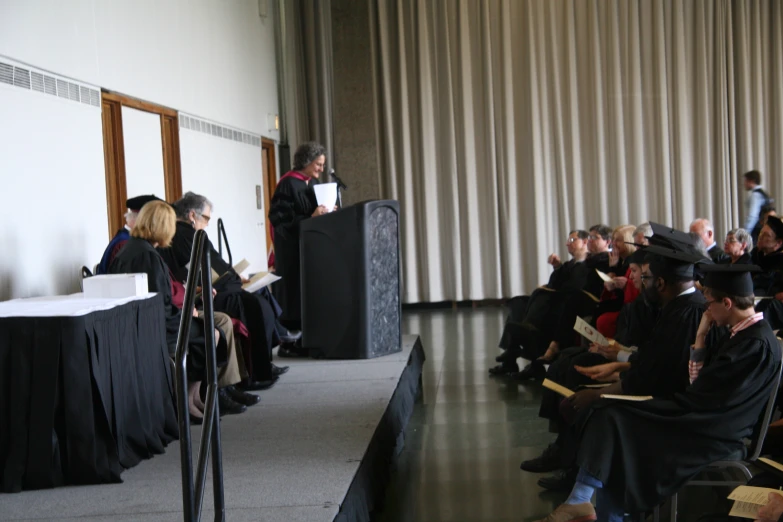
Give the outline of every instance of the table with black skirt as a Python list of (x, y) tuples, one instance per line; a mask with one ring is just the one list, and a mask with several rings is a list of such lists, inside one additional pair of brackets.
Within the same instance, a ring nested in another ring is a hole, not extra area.
[(0, 303), (0, 490), (5, 492), (54, 487), (69, 484), (121, 483), (121, 471), (164, 451), (165, 446), (178, 436), (173, 376), (166, 344), (165, 320), (162, 297), (156, 294), (124, 299), (85, 299), (82, 294), (67, 296), (13, 300)]

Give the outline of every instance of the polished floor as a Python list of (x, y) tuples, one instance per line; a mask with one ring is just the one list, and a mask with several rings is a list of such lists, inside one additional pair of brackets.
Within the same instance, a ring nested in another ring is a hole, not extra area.
[[(497, 344), (505, 316), (502, 307), (409, 312), (405, 314), (404, 333), (420, 333), (427, 356), (423, 374), (423, 399), (416, 407), (406, 433), (406, 444), (387, 492), (384, 510), (375, 517), (375, 522), (524, 522), (541, 519), (564, 500), (565, 495), (546, 492), (536, 485), (539, 476), (523, 472), (518, 468), (521, 461), (538, 455), (555, 436), (547, 432), (547, 423), (538, 417), (540, 384), (520, 385), (505, 379), (490, 378), (487, 371), (498, 353)], [(710, 491), (708, 497), (701, 494), (681, 495), (679, 521), (691, 521), (720, 503)]]

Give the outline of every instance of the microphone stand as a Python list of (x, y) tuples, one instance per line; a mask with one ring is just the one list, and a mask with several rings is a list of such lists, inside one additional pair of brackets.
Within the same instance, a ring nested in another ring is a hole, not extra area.
[(337, 184), (337, 194), (338, 208), (343, 209), (342, 203), (341, 196), (341, 189), (346, 190), (348, 188), (336, 174), (333, 168), (329, 171), (331, 176)]

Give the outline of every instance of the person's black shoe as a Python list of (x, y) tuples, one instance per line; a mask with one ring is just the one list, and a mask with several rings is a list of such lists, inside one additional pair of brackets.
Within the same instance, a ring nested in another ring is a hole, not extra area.
[(505, 362), (501, 364), (491, 368), (489, 370), (490, 375), (495, 376), (511, 375), (519, 373), (519, 366), (515, 363), (509, 363)]
[(522, 462), (519, 469), (534, 473), (546, 473), (555, 471), (561, 469), (561, 458), (559, 445), (550, 444), (539, 457)]
[(289, 358), (305, 358), (309, 357), (309, 353), (307, 350), (297, 346), (295, 343), (284, 343), (279, 346), (277, 354), (278, 357)]
[(542, 380), (546, 377), (546, 369), (542, 362), (534, 361), (519, 372), (511, 375), (511, 378), (517, 381)]
[(288, 372), (289, 368), (289, 366), (284, 366), (280, 367), (274, 364), (271, 364), (271, 373), (276, 376), (280, 376)]
[(245, 405), (234, 402), (225, 389), (221, 388), (218, 392), (218, 401), (220, 414), (223, 415), (239, 414), (244, 412), (248, 409)]
[(277, 381), (277, 377), (271, 378), (260, 381), (253, 381), (249, 380), (243, 381), (237, 384), (236, 387), (237, 388), (244, 391), (259, 391), (268, 389), (272, 387)]
[(260, 402), (261, 400), (260, 396), (252, 394), (239, 390), (233, 386), (228, 387), (224, 388), (225, 390), (233, 401), (242, 405), (248, 406), (252, 406)]
[(570, 492), (575, 484), (577, 471), (569, 468), (568, 470), (560, 470), (552, 475), (540, 478), (537, 482), (538, 485), (543, 488), (551, 491), (564, 492)]

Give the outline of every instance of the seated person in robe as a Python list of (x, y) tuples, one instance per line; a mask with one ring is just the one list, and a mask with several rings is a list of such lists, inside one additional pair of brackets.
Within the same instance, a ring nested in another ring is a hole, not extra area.
[(725, 259), (726, 255), (715, 240), (714, 233), (714, 229), (710, 220), (703, 218), (698, 218), (691, 223), (689, 231), (700, 236), (707, 253), (713, 263), (720, 263)]
[[(593, 393), (579, 392), (570, 399), (579, 412), (573, 430), (578, 440), (577, 479), (566, 501), (542, 521), (550, 522), (582, 521), (599, 519), (611, 522), (622, 522), (624, 513), (634, 514), (650, 510), (675, 493), (700, 471), (713, 462), (745, 455), (744, 439), (751, 436), (767, 404), (781, 360), (777, 339), (769, 325), (753, 307), (753, 284), (749, 272), (754, 266), (714, 264), (703, 267), (707, 309), (701, 319), (689, 358), (690, 372), (678, 376), (678, 380), (687, 379), (688, 384), (683, 390), (640, 402), (600, 399)], [(730, 328), (716, 343), (708, 343), (708, 332), (716, 327)], [(590, 502), (594, 492), (597, 496), (595, 509)]]
[(736, 228), (729, 231), (725, 239), (723, 250), (726, 255), (720, 262), (726, 264), (752, 264), (750, 253), (753, 249), (753, 240), (748, 232), (741, 228)]
[(126, 225), (116, 233), (105, 250), (100, 262), (97, 266), (95, 275), (107, 274), (111, 263), (130, 237), (130, 233), (135, 224), (138, 214), (143, 206), (147, 203), (153, 201), (162, 201), (154, 195), (143, 195), (126, 200), (126, 206), (127, 210), (124, 216)]
[[(588, 389), (577, 392), (577, 396), (593, 401), (602, 393), (633, 395), (651, 395), (668, 396), (681, 391), (688, 385), (688, 371), (689, 349), (694, 340), (706, 304), (703, 295), (694, 286), (694, 263), (704, 258), (690, 247), (659, 237), (657, 241), (673, 245), (665, 248), (656, 245), (646, 246), (641, 275), (643, 300), (659, 310), (657, 320), (638, 349), (622, 362), (613, 362), (586, 368), (574, 366), (577, 371), (584, 372), (587, 378), (599, 376), (606, 380), (618, 381), (620, 372), (624, 372), (622, 380), (602, 389)], [(546, 449), (541, 456), (522, 463), (521, 469), (533, 472), (546, 472), (561, 469), (569, 471), (573, 465), (576, 448), (569, 430), (564, 429), (573, 419), (554, 419), (560, 431), (557, 440)], [(555, 478), (561, 481), (569, 479), (566, 474)], [(550, 406), (546, 414), (550, 417), (554, 416)], [(604, 351), (604, 358), (610, 353)]]
[(757, 243), (761, 230), (766, 223), (768, 216), (776, 216), (776, 208), (773, 202), (763, 206), (762, 206), (760, 211), (759, 218), (755, 225), (751, 231), (751, 237), (754, 243)]
[[(138, 215), (130, 237), (123, 248), (117, 254), (109, 268), (109, 273), (115, 274), (132, 273), (147, 273), (149, 291), (159, 293), (162, 299), (166, 318), (166, 340), (170, 356), (175, 357), (180, 321), (180, 310), (172, 303), (171, 283), (168, 269), (155, 248), (168, 246), (174, 234), (176, 219), (174, 210), (166, 203), (159, 200), (146, 204)], [(199, 423), (203, 417), (202, 413), (204, 406), (199, 394), (200, 383), (206, 375), (206, 347), (204, 322), (198, 319), (196, 310), (193, 309), (194, 318), (191, 322), (189, 340), (189, 356), (187, 360), (188, 392), (188, 406), (192, 422)], [(207, 333), (215, 336), (218, 347), (218, 359), (224, 364), (227, 359), (227, 346), (224, 338), (216, 331)]]
[[(204, 247), (210, 250), (210, 259), (212, 267), (221, 278), (214, 283), (216, 294), (214, 300), (215, 310), (222, 312), (242, 322), (249, 330), (251, 345), (251, 380), (242, 382), (238, 386), (246, 391), (267, 389), (273, 385), (289, 367), (278, 367), (272, 363), (272, 353), (276, 319), (271, 303), (258, 294), (252, 294), (243, 290), (241, 277), (221, 258), (210, 241)], [(182, 283), (187, 279), (188, 269), (195, 231), (207, 228), (210, 220), (213, 206), (209, 200), (203, 196), (189, 192), (173, 205), (177, 215), (176, 232), (169, 248), (160, 249), (160, 253), (176, 280)]]
[(753, 275), (755, 296), (768, 298), (762, 300), (756, 305), (756, 309), (764, 313), (765, 318), (774, 330), (783, 329), (783, 221), (775, 216), (769, 216), (759, 235), (758, 244), (751, 257), (762, 271)]
[(554, 269), (547, 284), (537, 289), (529, 296), (518, 297), (511, 300), (509, 304), (511, 310), (506, 322), (500, 344), (505, 353), (498, 357), (499, 365), (490, 369), (491, 375), (508, 375), (520, 372), (515, 359), (522, 357), (533, 361), (543, 355), (553, 335), (557, 319), (563, 310), (566, 297), (582, 291), (587, 283), (588, 270), (585, 263), (588, 253), (587, 246), (588, 232), (581, 230), (572, 230), (567, 238), (566, 247), (572, 259), (563, 263), (557, 254), (550, 254), (548, 262)]

